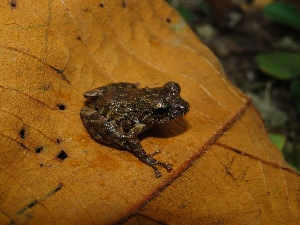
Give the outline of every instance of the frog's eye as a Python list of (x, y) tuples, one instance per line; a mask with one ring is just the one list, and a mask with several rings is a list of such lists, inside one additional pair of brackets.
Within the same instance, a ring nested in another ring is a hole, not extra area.
[(167, 104), (159, 103), (156, 106), (155, 104), (154, 110), (155, 114), (160, 117), (163, 117), (167, 115), (169, 111), (169, 108)]
[(170, 95), (176, 95), (180, 93), (181, 91), (181, 89), (178, 83), (176, 83), (171, 81), (169, 82), (164, 85), (164, 89), (168, 91)]

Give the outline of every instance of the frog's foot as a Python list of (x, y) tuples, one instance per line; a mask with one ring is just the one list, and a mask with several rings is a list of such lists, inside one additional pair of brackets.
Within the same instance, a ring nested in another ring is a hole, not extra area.
[(157, 165), (162, 167), (166, 169), (169, 173), (172, 169), (172, 164), (166, 163), (161, 162), (153, 158), (153, 156), (161, 152), (158, 150), (151, 154), (146, 154), (146, 153), (143, 149), (138, 140), (135, 141), (132, 141), (128, 143), (132, 145), (130, 145), (126, 148), (130, 150), (131, 150), (140, 161), (147, 165), (152, 167), (153, 168), (155, 173), (155, 177), (158, 178), (162, 176), (162, 173), (158, 170)]
[(158, 170), (159, 169), (155, 166), (158, 165), (164, 168), (169, 172), (172, 170), (172, 164), (160, 162), (160, 161), (154, 159), (152, 156), (160, 152), (156, 151), (156, 152), (152, 154), (148, 154), (147, 157), (146, 164), (152, 167), (153, 168), (155, 173), (155, 177), (158, 178), (162, 176), (162, 173)]

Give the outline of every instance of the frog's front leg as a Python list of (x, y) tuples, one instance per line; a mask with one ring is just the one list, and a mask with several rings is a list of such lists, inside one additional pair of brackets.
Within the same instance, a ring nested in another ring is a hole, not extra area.
[(169, 173), (172, 169), (172, 164), (166, 163), (161, 162), (153, 158), (153, 155), (157, 153), (157, 152), (153, 154), (146, 154), (146, 153), (142, 147), (138, 139), (131, 139), (127, 144), (126, 148), (130, 150), (139, 160), (147, 165), (152, 167), (154, 170), (156, 179), (157, 178), (163, 176), (156, 166), (157, 165), (164, 167)]

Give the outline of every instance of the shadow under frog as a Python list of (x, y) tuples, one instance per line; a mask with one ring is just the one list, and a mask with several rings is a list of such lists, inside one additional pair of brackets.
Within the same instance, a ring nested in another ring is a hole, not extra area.
[(104, 144), (127, 150), (135, 155), (140, 161), (153, 168), (157, 178), (162, 176), (161, 172), (158, 170), (157, 166), (161, 166), (169, 172), (172, 170), (172, 164), (160, 162), (152, 157), (158, 152), (151, 154), (147, 154), (142, 147), (138, 138), (139, 134), (157, 124), (169, 122), (179, 118), (186, 114), (189, 110), (190, 106), (185, 100), (180, 97), (180, 86), (176, 83), (171, 81), (167, 83), (162, 87), (148, 88), (138, 88), (140, 84), (128, 83), (114, 83), (91, 90), (84, 93), (84, 97), (88, 100), (86, 106), (81, 109), (80, 114), (82, 120), (87, 130), (95, 141)]
[(140, 134), (138, 136), (139, 140), (141, 141), (146, 138), (149, 137), (164, 138), (168, 138), (175, 137), (180, 134), (185, 132), (187, 130), (187, 126), (188, 126), (184, 118), (178, 118), (180, 119), (176, 119), (176, 121), (171, 121), (166, 123), (160, 124), (156, 124), (151, 127)]

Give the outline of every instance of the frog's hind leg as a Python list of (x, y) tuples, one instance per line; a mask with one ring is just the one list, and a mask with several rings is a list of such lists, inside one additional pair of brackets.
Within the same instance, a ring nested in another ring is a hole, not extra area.
[(155, 173), (155, 177), (158, 178), (162, 176), (162, 173), (158, 170), (157, 165), (158, 165), (164, 168), (169, 172), (172, 170), (172, 164), (166, 163), (164, 163), (153, 158), (153, 155), (155, 155), (159, 153), (159, 151), (154, 152), (156, 153), (150, 154), (146, 154), (146, 153), (142, 147), (138, 140), (136, 140), (130, 143), (130, 148), (128, 145), (128, 149), (130, 149), (139, 160), (145, 164), (152, 167)]
[(83, 122), (89, 133), (93, 139), (99, 143), (110, 144), (112, 143), (104, 137), (103, 136), (98, 130), (99, 128), (99, 124), (104, 124), (106, 120), (106, 118), (102, 117), (97, 111), (86, 107), (85, 107), (81, 109), (80, 115)]

